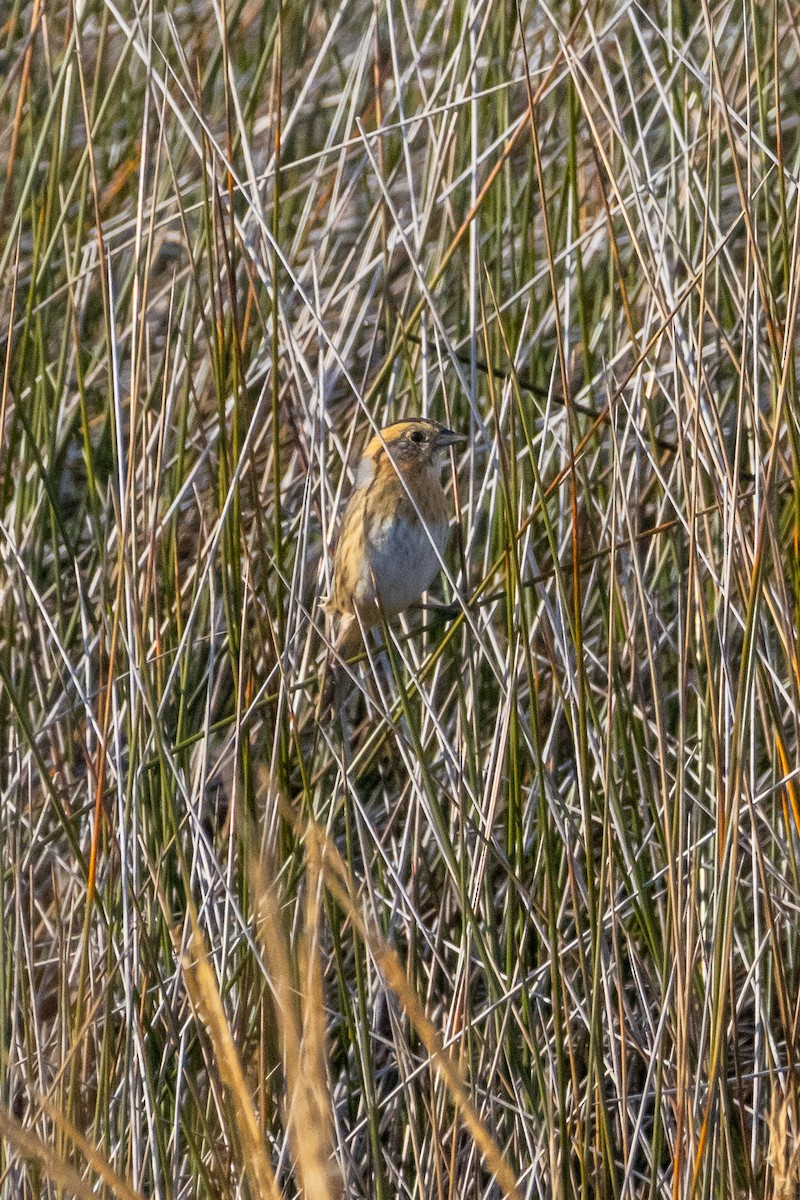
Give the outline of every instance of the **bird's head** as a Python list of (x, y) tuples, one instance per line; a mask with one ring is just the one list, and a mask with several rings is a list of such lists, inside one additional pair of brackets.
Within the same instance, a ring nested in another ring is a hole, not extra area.
[(365, 448), (363, 461), (372, 466), (387, 454), (397, 468), (405, 470), (440, 470), (446, 460), (446, 452), (449, 447), (465, 440), (464, 435), (458, 434), (439, 423), (428, 419), (420, 418), (400, 421), (382, 429), (380, 435), (372, 437)]

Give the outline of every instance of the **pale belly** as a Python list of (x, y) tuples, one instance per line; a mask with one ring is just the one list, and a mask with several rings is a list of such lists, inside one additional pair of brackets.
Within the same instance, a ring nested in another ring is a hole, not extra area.
[(356, 589), (356, 602), (360, 607), (375, 605), (374, 580), (377, 585), (380, 601), (387, 615), (394, 615), (418, 600), (421, 594), (430, 587), (440, 570), (440, 563), (431, 541), (435, 542), (440, 555), (444, 553), (448, 535), (448, 525), (443, 522), (427, 529), (419, 524), (411, 525), (396, 516), (375, 524), (369, 544), (369, 566), (364, 571)]

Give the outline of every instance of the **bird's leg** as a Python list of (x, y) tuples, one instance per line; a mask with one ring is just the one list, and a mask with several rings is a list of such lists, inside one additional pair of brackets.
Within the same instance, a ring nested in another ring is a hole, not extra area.
[(448, 603), (436, 597), (431, 596), (424, 602), (420, 602), (413, 607), (422, 612), (432, 611), (437, 613), (448, 620), (452, 620), (459, 616), (463, 611), (463, 605), (455, 602)]

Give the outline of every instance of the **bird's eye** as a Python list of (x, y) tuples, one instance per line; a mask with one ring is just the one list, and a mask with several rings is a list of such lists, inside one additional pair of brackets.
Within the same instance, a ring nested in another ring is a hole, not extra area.
[(411, 441), (417, 444), (421, 444), (425, 442), (426, 438), (425, 433), (420, 430), (416, 430), (410, 434)]

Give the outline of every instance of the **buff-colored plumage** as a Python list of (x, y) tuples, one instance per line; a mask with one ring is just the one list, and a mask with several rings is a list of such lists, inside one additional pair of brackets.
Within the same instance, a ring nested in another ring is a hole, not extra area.
[(339, 618), (337, 649), (342, 655), (352, 654), (360, 645), (360, 625), (366, 630), (380, 623), (381, 615), (392, 617), (417, 601), (435, 580), (447, 542), (450, 510), (440, 481), (447, 448), (464, 438), (435, 422), (418, 418), (390, 425), (369, 440), (356, 473), (355, 485), (344, 513), (335, 552), (332, 595), (327, 608)]

